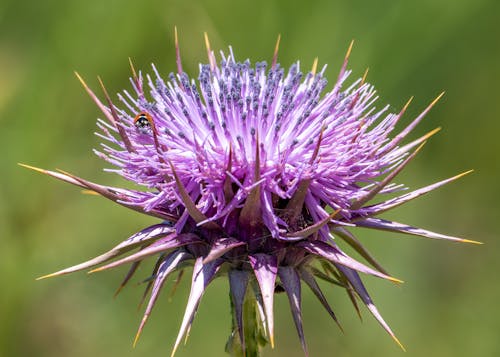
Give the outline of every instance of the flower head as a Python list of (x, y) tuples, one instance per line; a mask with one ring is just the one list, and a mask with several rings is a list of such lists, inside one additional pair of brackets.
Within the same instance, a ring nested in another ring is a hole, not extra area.
[[(273, 296), (276, 291), (284, 291), (288, 296), (294, 320), (303, 348), (307, 354), (301, 315), (301, 281), (310, 288), (336, 322), (336, 317), (317, 283), (321, 279), (345, 289), (356, 308), (358, 297), (388, 333), (399, 343), (391, 330), (382, 318), (362, 282), (359, 272), (396, 282), (368, 252), (351, 232), (351, 227), (362, 227), (454, 241), (467, 241), (379, 218), (379, 214), (396, 207), (460, 177), (456, 176), (409, 193), (402, 193), (405, 187), (391, 182), (415, 156), (423, 144), (437, 129), (405, 145), (401, 143), (435, 103), (439, 97), (397, 135), (391, 135), (408, 104), (397, 114), (388, 113), (388, 106), (376, 110), (376, 91), (363, 77), (348, 84), (347, 55), (336, 82), (329, 87), (323, 70), (302, 73), (298, 62), (285, 71), (276, 61), (276, 52), (272, 64), (237, 61), (231, 50), (218, 63), (207, 42), (209, 64), (201, 65), (197, 80), (191, 79), (182, 69), (180, 57), (177, 58), (178, 71), (164, 79), (153, 65), (153, 75), (144, 77), (133, 69), (132, 92), (125, 91), (118, 95), (122, 106), (115, 106), (103, 86), (106, 103), (101, 102), (80, 78), (85, 88), (103, 112), (107, 120), (99, 120), (100, 136), (105, 142), (96, 154), (114, 166), (111, 170), (142, 187), (139, 191), (99, 185), (67, 173), (39, 170), (57, 178), (93, 191), (131, 209), (160, 218), (163, 222), (143, 229), (104, 254), (86, 262), (50, 275), (60, 275), (106, 263), (93, 271), (98, 271), (130, 263), (131, 267), (120, 288), (126, 284), (142, 260), (152, 256), (158, 256), (146, 293), (151, 292), (139, 333), (143, 327), (168, 276), (193, 264), (191, 292), (174, 351), (189, 329), (205, 289), (215, 277), (223, 275), (229, 278), (234, 319), (234, 341), (245, 349), (248, 344), (243, 306), (249, 298), (256, 302), (256, 327), (274, 345)], [(350, 244), (369, 264), (355, 260), (342, 251), (339, 242)]]

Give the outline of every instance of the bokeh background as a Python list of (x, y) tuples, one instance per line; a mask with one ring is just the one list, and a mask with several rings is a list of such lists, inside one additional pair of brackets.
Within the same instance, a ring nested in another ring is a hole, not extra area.
[[(304, 323), (311, 356), (500, 356), (500, 243), (498, 237), (500, 159), (500, 102), (498, 85), (500, 77), (500, 2), (494, 0), (346, 1), (321, 1), (149, 0), (143, 1), (87, 0), (47, 1), (0, 0), (0, 356), (168, 356), (179, 327), (188, 292), (189, 279), (185, 279), (174, 297), (169, 300), (167, 286), (136, 348), (132, 349), (133, 338), (142, 314), (136, 309), (143, 289), (134, 282), (115, 301), (112, 294), (127, 268), (89, 276), (84, 273), (36, 282), (33, 278), (91, 258), (135, 231), (155, 221), (93, 196), (81, 195), (78, 189), (16, 166), (20, 162), (51, 169), (60, 168), (108, 185), (121, 185), (120, 178), (101, 172), (105, 165), (90, 152), (100, 143), (93, 134), (99, 113), (72, 73), (77, 70), (97, 89), (96, 75), (102, 76), (112, 94), (130, 86), (128, 57), (132, 57), (137, 67), (148, 72), (153, 61), (165, 75), (175, 70), (173, 27), (178, 25), (184, 69), (197, 77), (197, 64), (206, 60), (202, 33), (208, 31), (214, 50), (231, 46), (239, 59), (270, 60), (278, 33), (282, 34), (279, 61), (286, 67), (298, 58), (307, 69), (318, 56), (321, 64), (328, 63), (327, 76), (333, 83), (351, 38), (356, 40), (350, 64), (356, 79), (369, 67), (369, 81), (375, 84), (381, 97), (379, 108), (389, 102), (397, 112), (410, 96), (416, 96), (403, 124), (413, 117), (444, 89), (446, 95), (415, 131), (413, 138), (439, 126), (444, 127), (398, 180), (416, 188), (472, 168), (475, 173), (390, 213), (388, 217), (438, 231), (485, 242), (483, 246), (462, 245), (360, 230), (358, 235), (393, 274), (407, 282), (400, 287), (371, 277), (365, 279), (380, 310), (409, 351), (404, 355), (364, 309), (361, 323), (343, 291), (329, 290), (328, 295), (346, 331), (343, 336), (308, 290), (304, 289)], [(230, 328), (227, 282), (219, 279), (206, 293), (186, 347), (179, 348), (178, 356), (221, 356)], [(284, 294), (276, 298), (277, 348), (264, 350), (264, 356), (303, 356)], [(140, 271), (145, 278), (149, 270)]]

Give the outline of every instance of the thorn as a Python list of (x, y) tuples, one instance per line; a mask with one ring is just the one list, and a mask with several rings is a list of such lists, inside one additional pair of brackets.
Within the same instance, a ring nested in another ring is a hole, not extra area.
[(349, 47), (347, 51), (344, 59), (344, 60), (346, 64), (350, 56), (354, 43), (354, 39), (352, 40), (351, 41)]
[(429, 132), (422, 137), (422, 140), (426, 140), (428, 139), (440, 131), (441, 131), (442, 128), (440, 127), (438, 127), (434, 129)]
[(314, 59), (311, 71), (312, 75), (314, 76), (316, 73), (318, 62), (318, 57), (314, 57), (316, 58)]
[(483, 245), (484, 243), (479, 241), (464, 239), (462, 239), (457, 242), (463, 243), (467, 243), (479, 245)]
[(311, 70), (311, 72), (310, 72), (312, 75), (309, 80), (307, 84), (309, 86), (313, 83), (314, 79), (314, 77), (316, 73), (318, 62), (318, 57), (315, 57)]
[(399, 284), (403, 284), (404, 282), (404, 281), (397, 278), (396, 278), (389, 276), (386, 278), (390, 281), (399, 285)]
[(335, 87), (334, 88), (334, 92), (337, 93), (340, 89), (339, 83), (344, 75), (347, 67), (349, 57), (353, 47), (354, 41), (355, 40), (352, 40), (346, 53), (340, 72), (339, 72)]
[(133, 348), (135, 348), (137, 344), (139, 339), (142, 332), (142, 328), (147, 320), (149, 315), (144, 315), (146, 316), (143, 316), (139, 329), (136, 334), (134, 340), (133, 344)]
[(98, 80), (102, 89), (106, 100), (108, 104), (109, 110), (112, 113), (110, 118), (113, 125), (117, 130), (125, 145), (125, 146), (129, 152), (135, 152), (135, 151), (129, 139), (127, 134), (123, 128), (119, 125), (120, 119), (117, 113), (109, 95), (100, 76), (97, 76)]
[(74, 71), (75, 74), (78, 79), (82, 85), (87, 91), (91, 89), (87, 86), (87, 85), (85, 81), (83, 79), (79, 74), (77, 71)]
[[(117, 297), (123, 289), (124, 287), (124, 285), (120, 285), (115, 292), (113, 296), (114, 299), (118, 298)], [(135, 343), (134, 346), (135, 348)]]
[(211, 70), (214, 70), (216, 65), (215, 66), (215, 61), (213, 56), (209, 40), (207, 32), (204, 32), (205, 46), (206, 46), (208, 58)]
[(65, 171), (61, 169), (56, 168), (55, 170), (58, 172), (71, 177), (74, 177), (74, 175), (70, 174), (71, 173)]
[(170, 292), (168, 296), (168, 300), (171, 301), (172, 301), (174, 295), (182, 279), (184, 272), (184, 271), (182, 268), (179, 272), (179, 273)]
[(136, 83), (138, 83), (138, 77), (132, 60), (130, 56), (128, 59), (129, 59), (129, 63), (131, 70), (133, 78)]
[(111, 112), (113, 120), (112, 123), (115, 128), (117, 128), (118, 116), (117, 116), (110, 98), (102, 80), (100, 76), (97, 76), (98, 81), (100, 85), (106, 99), (108, 103), (109, 108)]
[[(86, 91), (87, 93), (103, 113), (109, 121), (111, 123), (116, 127), (116, 121), (109, 109), (107, 108), (95, 94), (88, 86), (81, 76), (80, 76), (78, 72), (75, 71), (74, 73)], [(119, 126), (118, 129), (120, 128)]]
[(93, 195), (100, 196), (100, 194), (94, 191), (90, 190), (81, 190), (81, 193), (84, 194), (89, 195)]
[(414, 99), (414, 95), (413, 97), (412, 95), (403, 107), (398, 116), (401, 117), (405, 112), (413, 100)]
[(454, 180), (458, 179), (471, 173), (475, 171), (472, 169), (467, 171), (466, 171), (457, 175), (451, 178)]
[(140, 98), (143, 99), (144, 97), (144, 95), (141, 82), (138, 76), (136, 71), (132, 60), (130, 56), (129, 59), (129, 64), (131, 69), (132, 75), (133, 80)]
[(43, 275), (45, 276), (38, 277), (34, 280), (38, 281), (41, 280), (48, 278), (54, 277), (60, 275), (57, 273), (50, 273), (52, 274)]
[(445, 92), (446, 91), (444, 91), (440, 93), (431, 103), (429, 107), (432, 107), (433, 106), (444, 96)]
[(366, 79), (369, 71), (369, 68), (366, 68), (366, 69), (363, 76), (361, 81), (360, 83), (360, 87), (364, 84), (365, 84)]
[(278, 54), (280, 42), (281, 36), (281, 34), (278, 34), (278, 37), (275, 46), (273, 57), (272, 64), (271, 68), (274, 68), (277, 63)]
[(405, 168), (407, 164), (411, 162), (425, 145), (427, 141), (423, 141), (415, 150), (415, 151), (408, 156), (399, 164), (381, 181), (375, 184), (374, 188), (353, 202), (350, 209), (355, 210), (360, 209), (363, 205), (371, 200), (387, 185)]
[(31, 170), (45, 174), (47, 174), (47, 171), (43, 169), (36, 167), (21, 163), (18, 163), (19, 166), (30, 169)]
[(407, 352), (405, 347), (404, 346), (395, 335), (391, 335), (391, 336), (393, 339), (404, 352)]
[(183, 73), (181, 61), (179, 44), (178, 37), (177, 27), (175, 25), (174, 28), (174, 37), (176, 56), (176, 61), (177, 65), (178, 73), (181, 74)]

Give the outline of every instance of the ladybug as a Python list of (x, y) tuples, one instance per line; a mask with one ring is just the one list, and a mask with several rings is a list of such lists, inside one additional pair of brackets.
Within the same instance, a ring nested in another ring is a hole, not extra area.
[(137, 114), (134, 119), (134, 124), (139, 132), (143, 134), (150, 134), (152, 131), (153, 124), (153, 120), (150, 114), (146, 112), (142, 112), (138, 114)]

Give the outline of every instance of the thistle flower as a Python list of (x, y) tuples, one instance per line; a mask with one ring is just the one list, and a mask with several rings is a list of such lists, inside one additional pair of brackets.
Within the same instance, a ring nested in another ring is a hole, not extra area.
[[(351, 72), (346, 67), (352, 43), (337, 79), (326, 93), (325, 67), (318, 72), (316, 60), (310, 73), (302, 74), (297, 61), (287, 72), (277, 62), (278, 43), (271, 65), (264, 63), (238, 62), (230, 49), (218, 63), (206, 37), (209, 64), (201, 65), (198, 80), (191, 79), (182, 69), (176, 34), (177, 71), (164, 80), (153, 65), (153, 75), (144, 77), (132, 67), (132, 93), (126, 91), (118, 95), (122, 107), (114, 105), (100, 80), (106, 101), (102, 102), (77, 74), (84, 87), (108, 120), (98, 120), (99, 136), (106, 142), (96, 154), (115, 167), (109, 170), (141, 186), (141, 190), (126, 189), (96, 184), (68, 173), (34, 169), (98, 194), (128, 208), (161, 219), (159, 223), (141, 230), (99, 257), (46, 276), (56, 276), (100, 265), (92, 273), (130, 263), (131, 267), (119, 289), (124, 287), (144, 259), (156, 255), (157, 260), (148, 282), (144, 297), (151, 294), (137, 336), (141, 332), (167, 278), (193, 265), (191, 290), (172, 356), (190, 328), (204, 292), (214, 277), (228, 276), (234, 327), (226, 350), (235, 355), (258, 355), (259, 348), (267, 342), (274, 346), (273, 299), (275, 292), (283, 291), (287, 294), (296, 328), (305, 354), (307, 350), (301, 318), (301, 282), (308, 286), (334, 320), (339, 323), (316, 280), (320, 279), (345, 290), (357, 311), (359, 299), (394, 340), (401, 345), (378, 311), (364, 285), (359, 272), (398, 283), (370, 254), (350, 231), (353, 226), (461, 242), (474, 242), (429, 231), (377, 217), (383, 213), (459, 178), (467, 172), (405, 194), (404, 185), (392, 183), (397, 174), (412, 160), (423, 145), (439, 128), (409, 143), (402, 142), (440, 98), (441, 94), (397, 135), (390, 136), (411, 100), (396, 114), (388, 113), (388, 107), (375, 109), (376, 92), (364, 77), (345, 85)], [(350, 257), (340, 247), (340, 240), (355, 249), (367, 264)]]

